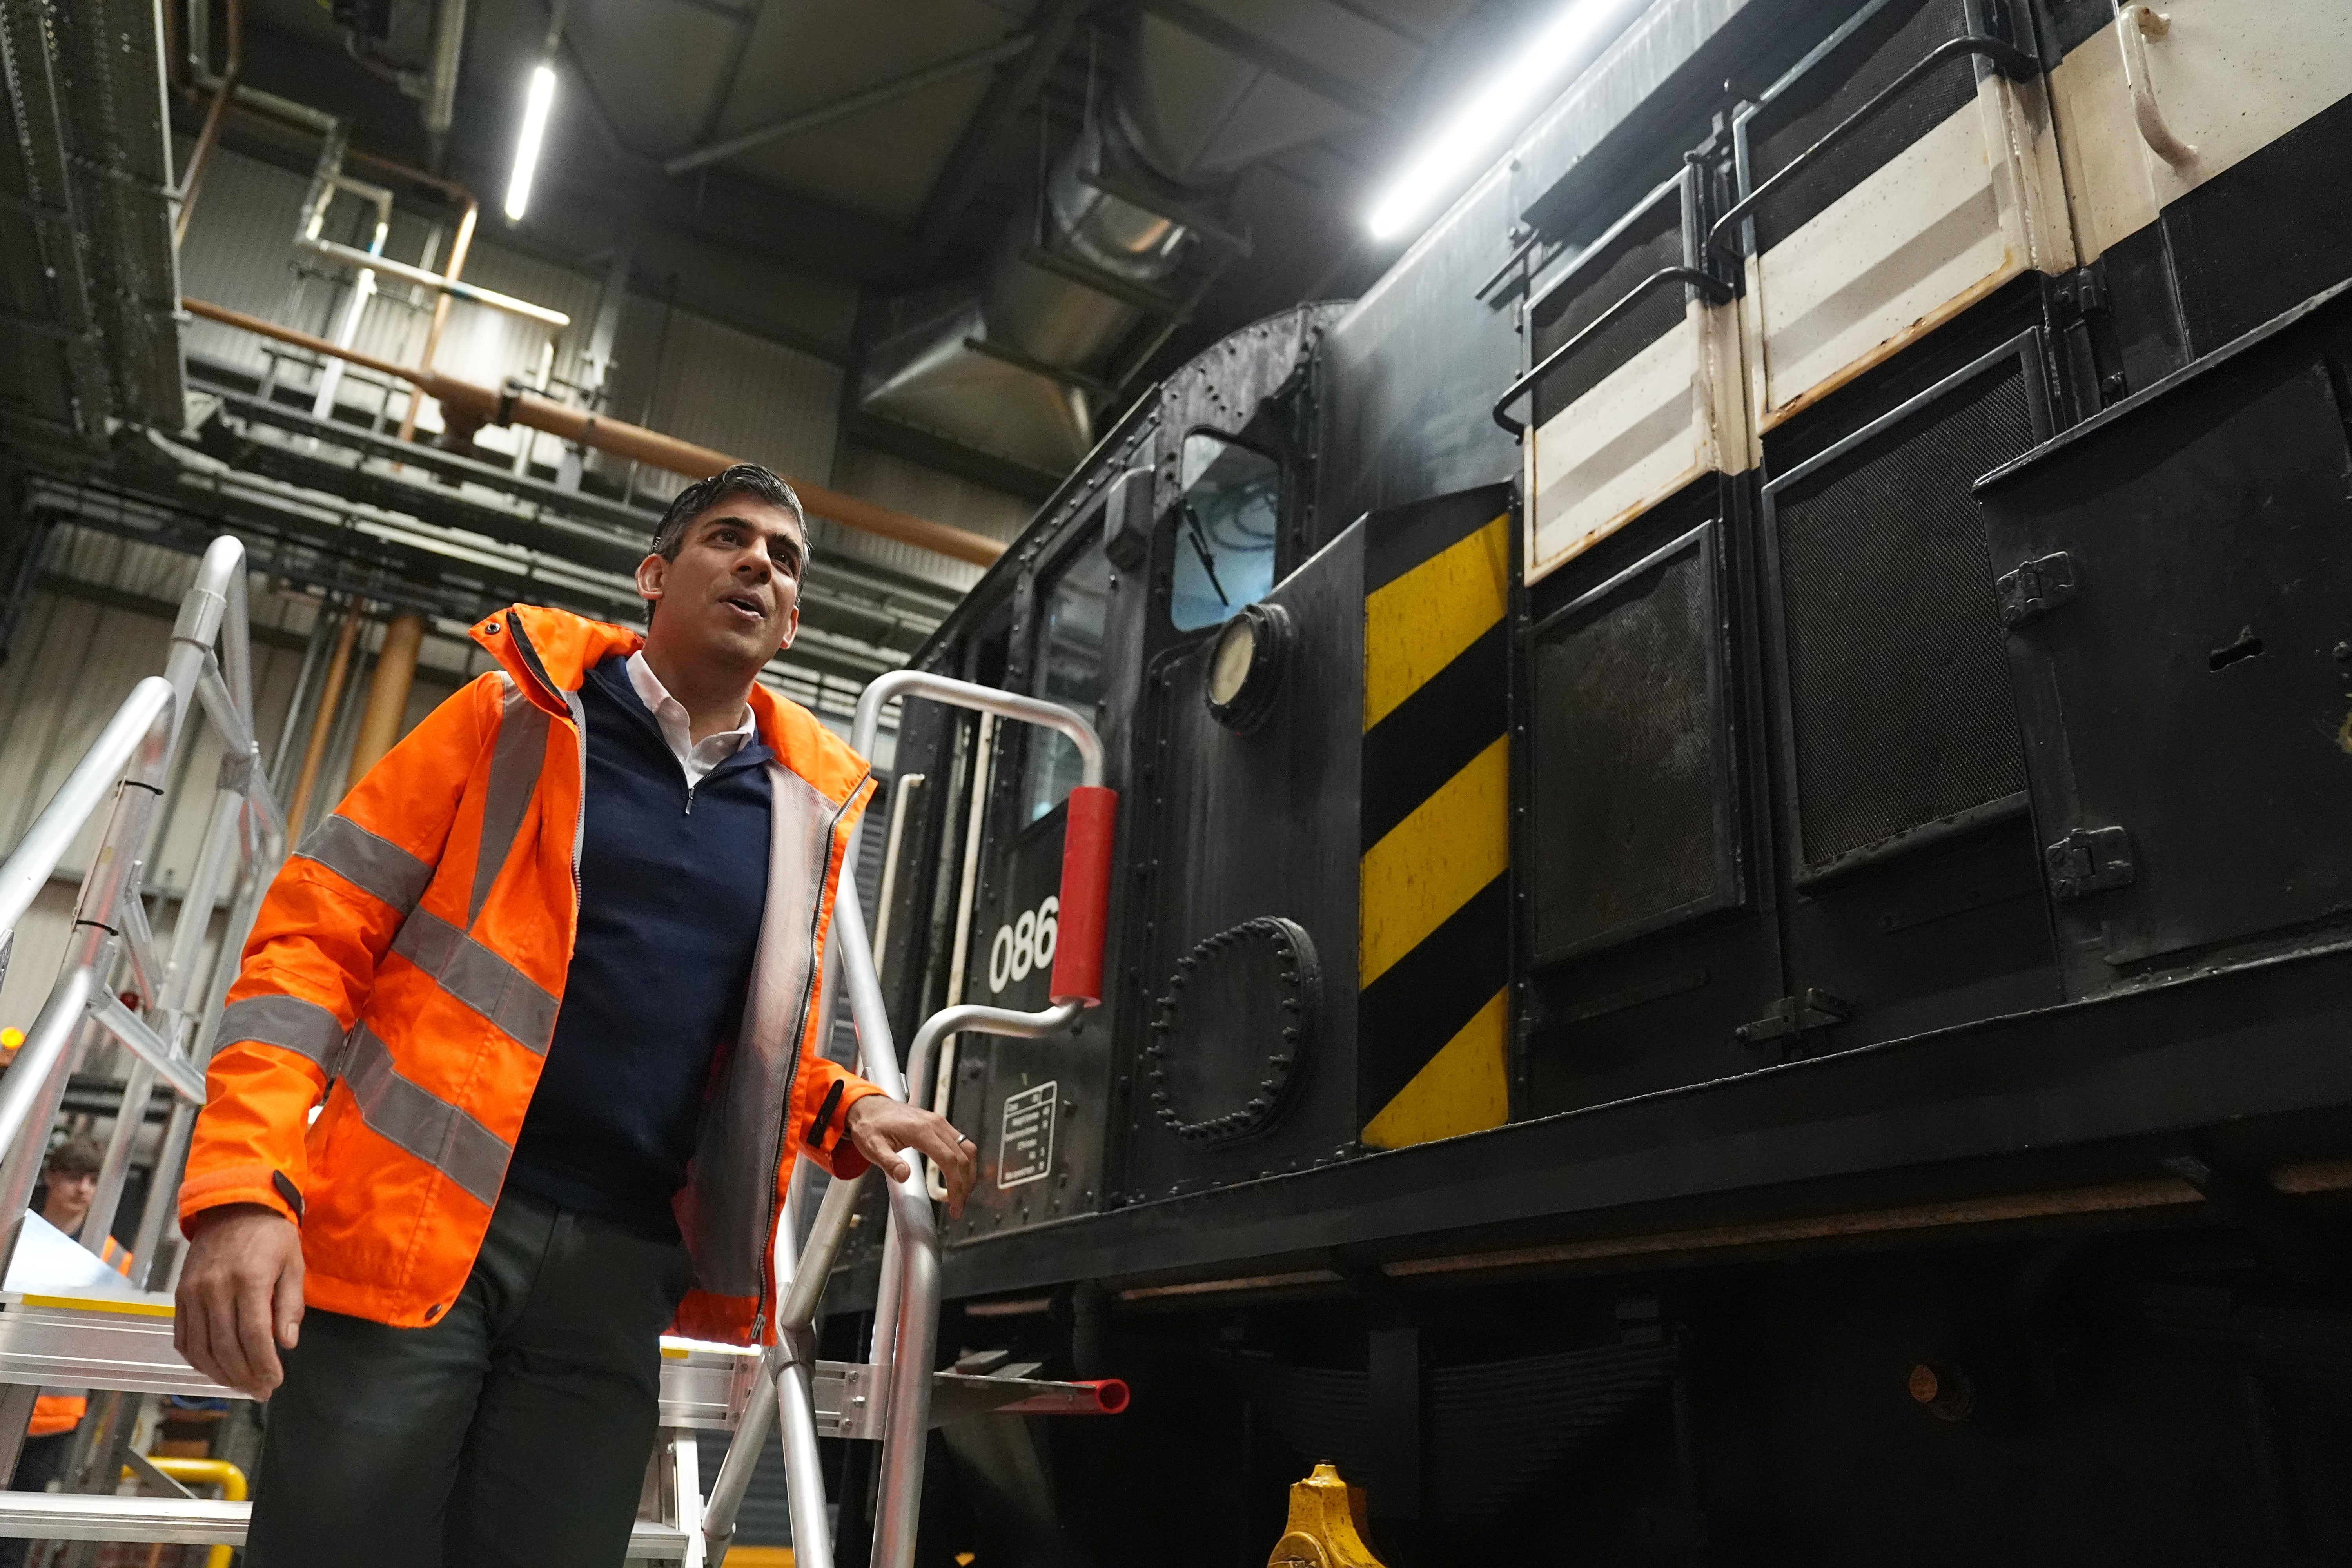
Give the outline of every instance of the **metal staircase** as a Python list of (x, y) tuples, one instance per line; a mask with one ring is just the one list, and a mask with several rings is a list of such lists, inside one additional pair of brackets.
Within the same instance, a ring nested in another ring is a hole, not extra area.
[[(177, 1189), (225, 996), (262, 897), (287, 852), (285, 819), (266, 781), (255, 739), (243, 544), (229, 535), (214, 541), (179, 611), (165, 671), (137, 685), (0, 868), (0, 973), (16, 925), (87, 823), (106, 808), (104, 833), (80, 889), (62, 973), (0, 1087), (0, 1279), (6, 1278), (69, 1074), (103, 1037), (127, 1046), (134, 1060), (80, 1244), (95, 1252), (118, 1205), (142, 1107), (161, 1082), (175, 1094), (126, 1289), (21, 1287), (0, 1292), (0, 1479), (13, 1471), (35, 1399), (45, 1385), (94, 1391), (67, 1475), (105, 1478), (101, 1491), (0, 1494), (0, 1534), (60, 1541), (242, 1544), (251, 1504), (194, 1497), (133, 1449), (139, 1405), (167, 1394), (244, 1398), (198, 1373), (172, 1348), (173, 1268), (150, 1279)], [(817, 1438), (874, 1440), (882, 1444), (875, 1568), (910, 1568), (929, 1429), (987, 1415), (1114, 1415), (1127, 1401), (1123, 1384), (1035, 1380), (1031, 1365), (934, 1371), (940, 1247), (923, 1162), (911, 1157), (908, 1179), (892, 1184), (874, 1353), (865, 1363), (816, 1360), (813, 1328), (820, 1298), (848, 1228), (863, 1178), (829, 1184), (804, 1247), (795, 1247), (808, 1182), (791, 1184), (778, 1244), (779, 1342), (761, 1350), (664, 1340), (657, 1452), (629, 1560), (699, 1565), (721, 1561), (769, 1426), (782, 1433), (797, 1562), (804, 1568), (831, 1568), (833, 1553)], [(904, 670), (870, 685), (857, 709), (853, 743), (870, 754), (883, 706), (895, 696), (919, 696), (1063, 731), (1079, 746), (1085, 781), (1073, 795), (1053, 1007), (1033, 1014), (951, 1006), (923, 1024), (902, 1075), (853, 880), (842, 878), (829, 962), (850, 998), (865, 1076), (897, 1100), (927, 1076), (938, 1043), (959, 1030), (1037, 1036), (1066, 1026), (1098, 998), (1115, 798), (1103, 787), (1102, 745), (1087, 721), (1057, 705)], [(211, 818), (167, 952), (158, 952), (142, 897), (152, 829), (199, 706), (224, 742)], [(705, 1502), (693, 1433), (712, 1428), (735, 1434)], [(204, 931), (224, 891), (231, 896), (218, 956), (205, 962)], [(127, 1469), (179, 1495), (121, 1496), (111, 1483)]]

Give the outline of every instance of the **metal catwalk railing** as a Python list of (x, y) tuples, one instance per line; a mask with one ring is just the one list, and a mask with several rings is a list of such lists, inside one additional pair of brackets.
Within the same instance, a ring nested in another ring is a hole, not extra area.
[[(175, 1095), (136, 1240), (134, 1288), (147, 1284), (170, 1215), (224, 1001), (261, 898), (287, 850), (282, 813), (268, 788), (255, 738), (243, 546), (226, 536), (213, 542), (179, 611), (165, 671), (137, 685), (0, 868), (0, 951), (87, 824), (105, 806), (104, 834), (79, 889), (72, 939), (59, 977), (0, 1087), (0, 1279), (5, 1278), (70, 1073), (100, 1037), (120, 1040), (134, 1058), (89, 1215), (77, 1239), (95, 1253), (104, 1246), (147, 1103), (159, 1081)], [(1111, 1414), (1125, 1406), (1124, 1385), (934, 1372), (940, 1245), (923, 1161), (910, 1152), (908, 1177), (890, 1184), (880, 1301), (870, 1363), (817, 1361), (812, 1330), (822, 1291), (847, 1232), (861, 1181), (833, 1183), (804, 1247), (794, 1248), (800, 1183), (790, 1184), (778, 1243), (778, 1343), (761, 1352), (664, 1342), (656, 1517), (638, 1523), (630, 1560), (719, 1563), (770, 1424), (782, 1437), (796, 1558), (803, 1568), (832, 1568), (833, 1544), (817, 1446), (820, 1436), (882, 1443), (875, 1568), (910, 1568), (920, 1503), (926, 1435), (934, 1426), (991, 1414)], [(0, 1534), (75, 1542), (243, 1542), (250, 1503), (195, 1498), (135, 1455), (121, 1395), (244, 1397), (200, 1375), (174, 1350), (165, 1299), (0, 1290), (0, 1478), (13, 1470), (34, 1401), (44, 1384), (99, 1391), (68, 1473), (106, 1479), (99, 1493), (0, 1493)], [(1103, 748), (1087, 721), (1055, 705), (919, 672), (896, 671), (869, 685), (856, 710), (854, 742), (869, 752), (887, 700), (917, 696), (1061, 731), (1078, 746), (1084, 776), (1070, 800), (1051, 1006), (1036, 1014), (952, 1005), (924, 1022), (902, 1075), (853, 880), (842, 879), (830, 958), (848, 994), (866, 1076), (901, 1101), (945, 1037), (961, 1030), (1036, 1037), (1067, 1026), (1099, 999), (1116, 798), (1103, 784)], [(208, 825), (167, 951), (158, 952), (142, 901), (145, 854), (195, 703), (220, 734), (224, 758)], [(700, 1496), (693, 1430), (733, 1428), (736, 1433), (707, 1502)], [(173, 1497), (116, 1497), (110, 1485), (127, 1463)], [(205, 961), (205, 930), (223, 893), (231, 893), (222, 940)]]

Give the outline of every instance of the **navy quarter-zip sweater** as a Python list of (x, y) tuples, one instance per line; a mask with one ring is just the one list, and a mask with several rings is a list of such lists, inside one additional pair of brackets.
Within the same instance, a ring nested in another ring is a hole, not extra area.
[(768, 889), (772, 750), (754, 739), (688, 788), (684, 772), (615, 655), (592, 668), (581, 689), (586, 751), (578, 936), (549, 1053), (515, 1147), (507, 1179), (516, 1189), (557, 1205), (656, 1235), (677, 1234), (670, 1201), (685, 1183), (708, 1084), (739, 1032)]

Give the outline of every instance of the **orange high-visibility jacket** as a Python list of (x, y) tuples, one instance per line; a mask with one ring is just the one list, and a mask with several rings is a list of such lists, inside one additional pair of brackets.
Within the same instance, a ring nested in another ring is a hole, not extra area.
[[(308, 1304), (396, 1326), (429, 1326), (456, 1301), (475, 1261), (550, 1043), (575, 941), (585, 755), (579, 688), (593, 665), (642, 646), (638, 634), (550, 609), (517, 606), (477, 625), (473, 636), (502, 666), (458, 690), (384, 756), (303, 842), (268, 892), (223, 1019), (180, 1199), (184, 1229), (204, 1210), (227, 1204), (266, 1204), (301, 1226)], [(877, 1089), (817, 1054), (824, 1021), (821, 961), (851, 828), (874, 790), (866, 763), (803, 709), (758, 687), (750, 697), (759, 737), (774, 752), (769, 891), (739, 1039), (716, 1068), (677, 1215), (695, 1266), (695, 1288), (678, 1312), (678, 1332), (742, 1343), (773, 1336), (773, 1238), (794, 1156), (809, 1152), (837, 1176), (856, 1175), (866, 1163), (840, 1133), (850, 1104)], [(838, 1082), (843, 1095), (812, 1141), (818, 1112)]]

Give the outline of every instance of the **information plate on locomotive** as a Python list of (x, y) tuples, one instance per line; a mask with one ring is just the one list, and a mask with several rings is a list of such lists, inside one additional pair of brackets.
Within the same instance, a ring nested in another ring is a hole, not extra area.
[(1051, 1171), (1058, 1089), (1057, 1081), (1050, 1081), (1006, 1097), (1004, 1101), (999, 1151), (999, 1188), (1010, 1188), (1045, 1178)]

